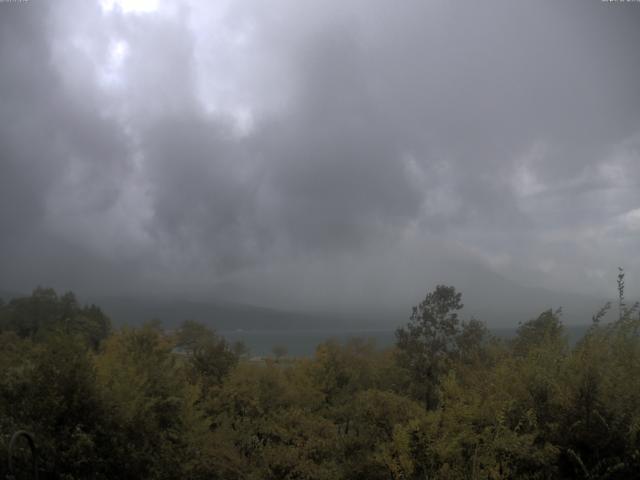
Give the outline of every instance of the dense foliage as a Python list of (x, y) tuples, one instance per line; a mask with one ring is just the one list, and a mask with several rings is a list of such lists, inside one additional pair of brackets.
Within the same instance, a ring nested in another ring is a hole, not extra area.
[(396, 347), (381, 351), (365, 340), (355, 339), (343, 344), (331, 340), (319, 345), (313, 358), (290, 359), (283, 348), (276, 349), (274, 359), (250, 360), (240, 346), (233, 346), (201, 324), (186, 321), (179, 330), (168, 332), (154, 324), (112, 331), (107, 317), (96, 306), (80, 307), (72, 293), (59, 296), (52, 290), (38, 289), (30, 296), (0, 304), (0, 455), (5, 458), (11, 433), (22, 428), (34, 433), (41, 454), (40, 469), (51, 478), (72, 479), (363, 479), (635, 479), (640, 471), (640, 320), (635, 309), (620, 302), (620, 314), (613, 323), (603, 323), (603, 311), (594, 316), (592, 328), (578, 344), (569, 346), (558, 311), (547, 311), (520, 326), (515, 340), (501, 341), (490, 337), (481, 321), (460, 321), (461, 296), (453, 287), (439, 286), (414, 310), (406, 327), (398, 330)]

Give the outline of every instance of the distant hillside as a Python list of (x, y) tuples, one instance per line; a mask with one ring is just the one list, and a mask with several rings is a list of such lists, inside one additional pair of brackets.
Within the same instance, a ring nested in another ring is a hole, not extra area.
[(149, 320), (159, 319), (166, 328), (173, 328), (185, 320), (197, 320), (217, 330), (284, 330), (292, 328), (303, 329), (325, 328), (335, 326), (340, 323), (341, 319), (328, 319), (323, 317), (306, 314), (288, 312), (267, 308), (241, 304), (221, 302), (205, 302), (125, 297), (107, 297), (90, 299), (102, 308), (105, 313), (109, 315), (115, 325), (139, 325)]
[(0, 290), (0, 299), (4, 301), (4, 302), (8, 302), (10, 299), (25, 296), (25, 294), (3, 290)]
[[(404, 300), (381, 309), (372, 301), (348, 313), (335, 310), (328, 304), (325, 312), (294, 312), (220, 300), (204, 300), (196, 301), (177, 298), (142, 296), (87, 296), (79, 294), (79, 302), (84, 303), (95, 303), (110, 317), (115, 325), (139, 325), (149, 320), (159, 319), (166, 328), (172, 328), (185, 320), (197, 320), (219, 331), (296, 330), (332, 330), (393, 329), (407, 322), (412, 306), (418, 304), (427, 292), (435, 287), (423, 278), (414, 278), (414, 292), (408, 292)], [(521, 322), (527, 321), (547, 309), (563, 308), (563, 320), (566, 325), (586, 325), (590, 323), (593, 314), (605, 303), (605, 299), (596, 297), (521, 285), (506, 278), (481, 265), (464, 262), (444, 262), (433, 266), (428, 273), (429, 277), (438, 279), (438, 283), (453, 285), (461, 292), (465, 307), (461, 318), (474, 317), (485, 322), (489, 328), (515, 328)], [(25, 294), (17, 294), (0, 290), (0, 297), (5, 301)]]
[[(593, 315), (605, 302), (606, 298), (536, 287), (531, 287), (519, 284), (485, 267), (464, 262), (446, 262), (432, 275), (440, 279), (439, 283), (454, 285), (462, 294), (462, 299), (465, 306), (463, 317), (473, 316), (487, 323), (488, 326), (496, 328), (512, 328), (520, 322), (529, 320), (545, 310), (563, 307), (563, 322), (568, 325), (580, 325), (589, 324)], [(611, 285), (615, 288), (615, 278)]]

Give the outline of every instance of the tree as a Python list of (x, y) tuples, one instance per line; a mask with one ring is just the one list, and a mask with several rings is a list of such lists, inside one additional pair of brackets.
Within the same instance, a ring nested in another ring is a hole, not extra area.
[(530, 320), (519, 326), (516, 337), (513, 342), (513, 346), (515, 354), (521, 356), (526, 355), (531, 349), (550, 341), (560, 342), (564, 342), (564, 331), (562, 323), (560, 319), (562, 311), (560, 308), (555, 311), (549, 309), (540, 314), (537, 318)]
[(225, 339), (199, 322), (188, 320), (183, 323), (176, 334), (176, 348), (182, 351), (186, 354), (192, 369), (193, 376), (203, 379), (205, 387), (221, 383), (223, 379), (238, 362), (239, 356), (236, 349), (232, 348)]
[[(96, 386), (95, 373), (87, 347), (80, 338), (67, 335), (50, 335), (44, 342), (36, 343), (26, 340), (19, 340), (13, 332), (3, 334), (0, 342), (3, 352), (1, 363), (3, 374), (0, 378), (0, 423), (3, 435), (22, 429), (27, 430), (35, 435), (38, 448), (40, 468), (52, 474), (54, 478), (103, 478), (98, 467), (99, 459), (109, 456), (99, 435), (104, 428), (104, 413)], [(2, 450), (7, 449), (4, 443)]]
[(211, 428), (217, 433), (231, 440), (237, 452), (251, 471), (240, 478), (273, 480), (282, 479), (328, 479), (341, 478), (336, 471), (336, 458), (337, 430), (332, 422), (319, 413), (323, 398), (306, 371), (297, 369), (296, 363), (285, 369), (272, 361), (260, 365), (245, 361), (232, 371), (215, 395), (210, 395), (208, 399), (214, 422)]
[(190, 384), (186, 378), (184, 364), (178, 355), (172, 353), (173, 346), (170, 338), (157, 328), (147, 325), (138, 329), (126, 329), (114, 334), (105, 342), (104, 349), (96, 359), (96, 375), (99, 392), (108, 414), (110, 454), (103, 459), (110, 474), (107, 478), (139, 478), (160, 479), (183, 478), (217, 478), (216, 458), (204, 458), (204, 452), (212, 456), (217, 449), (218, 437), (214, 438), (209, 430), (210, 422), (199, 405), (199, 394), (197, 386)]
[(640, 303), (636, 302), (630, 307), (628, 307), (625, 301), (624, 290), (625, 292), (625, 273), (623, 267), (618, 267), (617, 287), (618, 293), (618, 302), (619, 322), (625, 319), (629, 319), (632, 315), (640, 309)]
[(434, 409), (438, 404), (438, 386), (441, 376), (447, 371), (453, 356), (458, 350), (458, 340), (461, 330), (458, 313), (463, 307), (461, 300), (461, 293), (457, 293), (454, 286), (438, 285), (434, 291), (427, 293), (425, 300), (415, 307), (405, 328), (401, 328), (396, 331), (397, 359), (400, 365), (408, 370), (411, 377), (413, 394), (421, 398), (427, 409)]
[(345, 474), (344, 478), (370, 480), (417, 478), (414, 471), (413, 453), (410, 447), (411, 424), (417, 424), (425, 418), (426, 413), (419, 403), (400, 395), (375, 389), (366, 389), (354, 395), (348, 405), (351, 422), (350, 428), (341, 435), (340, 442), (341, 448), (348, 452), (345, 461)]
[(12, 299), (7, 305), (0, 305), (0, 328), (4, 331), (14, 331), (22, 338), (31, 338), (38, 341), (45, 341), (51, 334), (78, 335), (90, 346), (95, 350), (111, 331), (111, 324), (109, 318), (95, 305), (81, 307), (72, 291), (58, 296), (54, 289), (38, 287), (33, 291), (31, 296)]
[(287, 348), (285, 346), (281, 345), (275, 345), (272, 349), (272, 353), (275, 358), (276, 362), (280, 362), (283, 358), (287, 356), (288, 352)]

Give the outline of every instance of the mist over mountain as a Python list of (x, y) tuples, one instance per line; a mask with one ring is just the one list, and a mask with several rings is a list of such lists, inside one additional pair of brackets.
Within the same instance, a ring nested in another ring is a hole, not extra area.
[[(608, 300), (615, 299), (615, 279), (612, 283), (612, 294), (608, 296), (587, 295), (566, 291), (521, 285), (479, 264), (452, 261), (435, 263), (428, 273), (428, 278), (438, 278), (437, 282), (416, 280), (411, 290), (402, 294), (394, 293), (394, 297), (403, 296), (405, 303), (380, 302), (372, 305), (365, 303), (357, 307), (347, 307), (326, 303), (319, 309), (290, 309), (266, 305), (258, 305), (227, 299), (220, 295), (214, 295), (209, 298), (196, 295), (185, 296), (156, 294), (93, 295), (79, 292), (80, 303), (93, 303), (101, 307), (116, 325), (139, 325), (150, 320), (160, 320), (166, 328), (174, 328), (185, 320), (197, 320), (219, 331), (248, 330), (324, 330), (393, 329), (405, 323), (411, 312), (411, 308), (422, 300), (426, 292), (439, 284), (454, 285), (461, 293), (465, 307), (462, 312), (463, 318), (475, 318), (483, 321), (491, 328), (514, 328), (520, 323), (533, 318), (545, 310), (562, 308), (564, 323), (568, 325), (588, 325), (593, 315)], [(5, 300), (28, 293), (0, 292), (0, 297)], [(388, 289), (393, 290), (394, 286), (390, 280)]]
[[(412, 306), (417, 305), (424, 297), (424, 293), (436, 285), (427, 285), (422, 293), (405, 305), (376, 310), (365, 308), (346, 312), (327, 307), (325, 311), (291, 311), (219, 300), (190, 300), (143, 296), (113, 297), (91, 297), (91, 301), (101, 306), (117, 325), (126, 324), (136, 325), (148, 320), (157, 319), (169, 328), (177, 326), (183, 320), (196, 320), (218, 330), (281, 330), (285, 329), (308, 330), (322, 330), (393, 329), (405, 323), (410, 315)], [(596, 311), (603, 306), (607, 299), (598, 297), (520, 285), (481, 267), (461, 266), (457, 272), (454, 263), (442, 267), (447, 269), (441, 272), (442, 283), (454, 285), (463, 295), (463, 319), (472, 317), (482, 320), (491, 328), (514, 328), (520, 323), (535, 317), (545, 310), (563, 308), (563, 322), (569, 325), (588, 325)]]

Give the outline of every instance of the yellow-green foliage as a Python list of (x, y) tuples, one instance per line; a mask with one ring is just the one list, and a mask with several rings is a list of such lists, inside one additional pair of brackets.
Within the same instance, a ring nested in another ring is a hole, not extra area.
[[(603, 325), (598, 320), (579, 344), (569, 346), (558, 312), (548, 311), (521, 326), (513, 342), (491, 339), (480, 322), (461, 323), (446, 310), (460, 302), (454, 289), (442, 289), (439, 296), (427, 297), (423, 316), (414, 314), (415, 328), (405, 330), (397, 347), (382, 351), (366, 340), (323, 342), (312, 358), (249, 361), (208, 328), (191, 322), (169, 335), (156, 325), (118, 330), (102, 337), (91, 334), (80, 313), (69, 323), (59, 316), (65, 304), (74, 312), (90, 313), (89, 326), (95, 326), (100, 314), (83, 310), (69, 297), (58, 297), (48, 290), (39, 291), (31, 304), (26, 300), (0, 306), (0, 455), (5, 455), (10, 433), (21, 428), (35, 433), (41, 453), (41, 469), (54, 478), (77, 479), (90, 478), (276, 480), (385, 479), (636, 479), (640, 470), (640, 320), (628, 309), (614, 323)], [(28, 329), (13, 328), (29, 312), (37, 312), (38, 318)], [(414, 383), (428, 380), (428, 389)]]

